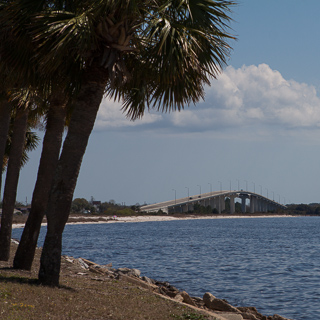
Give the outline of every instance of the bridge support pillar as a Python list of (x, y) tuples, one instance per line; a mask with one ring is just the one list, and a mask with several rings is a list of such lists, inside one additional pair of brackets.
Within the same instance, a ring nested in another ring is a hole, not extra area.
[(262, 206), (262, 212), (264, 212), (264, 213), (268, 211), (268, 205), (266, 201), (263, 201)]
[(235, 201), (234, 201), (236, 197), (237, 196), (231, 195), (230, 196), (230, 214), (234, 214), (235, 210)]
[(213, 210), (214, 209), (219, 210), (219, 199), (216, 197), (212, 197), (214, 198), (211, 198), (209, 203)]
[(257, 199), (257, 208), (256, 212), (262, 212), (261, 199)]
[(246, 197), (242, 197), (241, 208), (242, 213), (245, 213), (246, 211)]
[(215, 197), (217, 206), (218, 212), (220, 215), (224, 209), (225, 211), (225, 197), (223, 196), (218, 196), (216, 199)]
[(255, 198), (252, 194), (250, 197), (250, 213), (254, 213), (255, 211)]
[(225, 209), (225, 198), (226, 197), (223, 196), (219, 197), (220, 199), (221, 212), (222, 211), (226, 210)]

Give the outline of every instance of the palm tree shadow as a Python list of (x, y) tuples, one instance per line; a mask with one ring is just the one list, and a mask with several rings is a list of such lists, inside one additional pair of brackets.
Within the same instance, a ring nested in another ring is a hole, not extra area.
[[(25, 284), (37, 286), (43, 286), (45, 285), (41, 284), (37, 278), (31, 278), (20, 276), (6, 276), (2, 274), (0, 274), (0, 283), (9, 283), (7, 282), (14, 283)], [(60, 285), (58, 288), (74, 291), (76, 290), (72, 288), (64, 285)], [(0, 270), (11, 271), (15, 270), (15, 271), (17, 270), (9, 267), (2, 267), (4, 268), (0, 268)]]

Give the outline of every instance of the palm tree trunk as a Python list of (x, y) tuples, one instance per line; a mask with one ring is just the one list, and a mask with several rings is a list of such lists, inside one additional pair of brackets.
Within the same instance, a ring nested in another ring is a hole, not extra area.
[(51, 100), (46, 127), (46, 131), (43, 142), (43, 146), (36, 183), (31, 204), (31, 209), (22, 234), (21, 239), (16, 252), (13, 264), (13, 268), (18, 269), (31, 270), (32, 265), (42, 222), (48, 202), (51, 185), (56, 167), (58, 162), (66, 116), (66, 105), (67, 101), (64, 96), (58, 96)]
[(11, 107), (10, 103), (3, 99), (0, 103), (0, 165), (0, 202), (1, 200), (1, 196), (2, 176), (2, 163), (5, 151), (6, 143), (8, 135), (10, 120)]
[(10, 253), (11, 236), (12, 228), (12, 222), (15, 203), (16, 199), (16, 195), (20, 171), (22, 156), (25, 144), (25, 137), (27, 128), (28, 110), (18, 109), (14, 122), (11, 148), (10, 152), (4, 191), (3, 206), (2, 211), (0, 235), (0, 261), (8, 261)]
[(68, 131), (54, 177), (46, 213), (48, 225), (40, 262), (39, 279), (40, 283), (52, 286), (58, 286), (61, 260), (62, 234), (69, 216), (73, 195), (77, 180), (83, 156), (85, 152), (89, 137), (93, 128), (98, 110), (103, 96), (107, 78), (103, 69), (96, 67), (92, 67), (85, 72), (81, 88), (76, 100)]

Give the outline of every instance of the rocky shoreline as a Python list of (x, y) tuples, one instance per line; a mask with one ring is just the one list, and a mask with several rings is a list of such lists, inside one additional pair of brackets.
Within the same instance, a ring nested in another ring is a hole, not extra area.
[(221, 320), (291, 320), (276, 314), (272, 316), (266, 316), (259, 313), (255, 307), (234, 307), (225, 300), (217, 298), (208, 292), (204, 294), (202, 298), (190, 296), (187, 292), (179, 290), (168, 282), (158, 281), (141, 275), (140, 271), (136, 269), (122, 268), (116, 269), (112, 268), (112, 264), (106, 265), (100, 265), (83, 258), (75, 258), (68, 256), (63, 256), (63, 262), (78, 266), (84, 271), (76, 273), (80, 276), (86, 276), (94, 274), (96, 277), (92, 280), (102, 281), (101, 277), (106, 277), (117, 280), (121, 280), (132, 284), (150, 291), (150, 293), (160, 295), (165, 298), (172, 299), (177, 302), (186, 304), (190, 307), (204, 311), (214, 319)]

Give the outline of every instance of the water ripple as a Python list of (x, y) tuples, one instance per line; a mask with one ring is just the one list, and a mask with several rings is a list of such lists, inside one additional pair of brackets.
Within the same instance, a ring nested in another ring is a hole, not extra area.
[[(144, 275), (161, 280), (166, 280), (195, 296), (201, 296), (207, 291), (236, 305), (247, 306), (256, 306), (260, 312), (267, 315), (278, 314), (297, 320), (316, 320), (320, 312), (320, 243), (319, 239), (320, 219), (311, 217), (301, 217), (297, 218), (231, 219), (156, 222), (121, 224), (81, 225), (66, 226), (64, 236), (63, 253), (77, 257), (82, 256), (101, 264), (113, 263), (115, 267), (130, 267), (140, 269)], [(22, 231), (15, 228), (13, 236), (18, 238)], [(42, 231), (39, 244), (41, 247), (44, 235)]]

